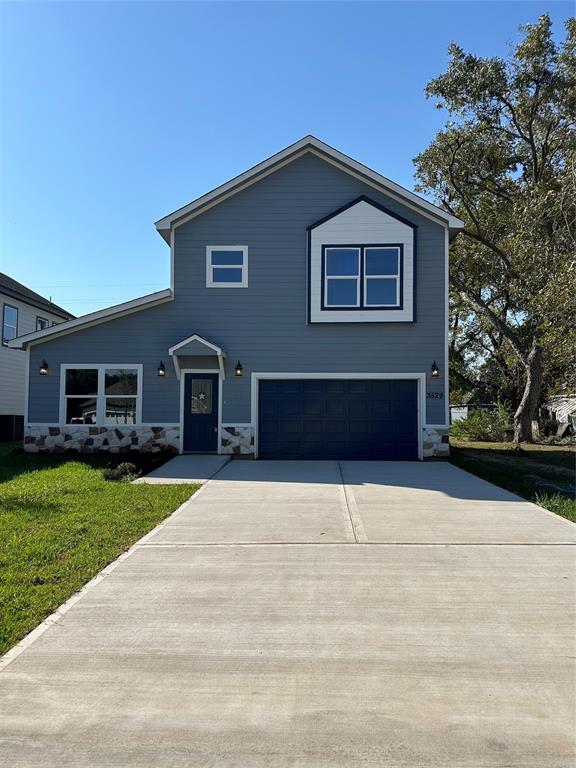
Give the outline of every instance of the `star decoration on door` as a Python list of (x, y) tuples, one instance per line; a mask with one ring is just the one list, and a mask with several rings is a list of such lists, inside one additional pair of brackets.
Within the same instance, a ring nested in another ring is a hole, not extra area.
[(200, 401), (204, 401), (206, 398), (206, 394), (205, 392), (201, 392), (198, 394), (198, 398)]

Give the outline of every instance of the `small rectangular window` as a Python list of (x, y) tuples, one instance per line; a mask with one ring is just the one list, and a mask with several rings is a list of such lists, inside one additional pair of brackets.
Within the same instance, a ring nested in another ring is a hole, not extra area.
[(5, 345), (18, 335), (18, 309), (8, 304), (4, 304), (3, 311), (2, 343)]
[(360, 248), (335, 247), (325, 249), (325, 274), (324, 297), (325, 305), (329, 307), (358, 307), (360, 303)]
[(192, 379), (191, 384), (191, 408), (190, 412), (193, 414), (212, 414), (212, 381), (209, 379)]
[(400, 249), (396, 247), (365, 247), (364, 252), (364, 307), (395, 307), (400, 305)]
[(36, 318), (36, 331), (40, 331), (45, 329), (49, 327), (49, 321), (45, 318), (38, 316)]
[(207, 266), (206, 283), (207, 287), (219, 287), (223, 288), (248, 287), (248, 246), (207, 246)]

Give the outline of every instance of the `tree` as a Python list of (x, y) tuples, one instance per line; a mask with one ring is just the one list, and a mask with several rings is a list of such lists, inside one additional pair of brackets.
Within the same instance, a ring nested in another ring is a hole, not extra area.
[(552, 356), (565, 362), (571, 358), (574, 342), (574, 255), (576, 243), (575, 123), (576, 101), (576, 18), (567, 21), (565, 41), (559, 46), (553, 41), (550, 17), (544, 14), (536, 24), (523, 27), (524, 36), (508, 61), (498, 58), (480, 58), (452, 43), (447, 71), (427, 84), (426, 95), (439, 100), (438, 107), (446, 109), (450, 119), (425, 151), (415, 159), (418, 189), (434, 197), (438, 203), (465, 222), (465, 227), (452, 248), (450, 283), (463, 305), (476, 317), (477, 324), (504, 362), (510, 352), (520, 364), (524, 384), (514, 417), (515, 441), (532, 441), (532, 426), (540, 396), (544, 367)]

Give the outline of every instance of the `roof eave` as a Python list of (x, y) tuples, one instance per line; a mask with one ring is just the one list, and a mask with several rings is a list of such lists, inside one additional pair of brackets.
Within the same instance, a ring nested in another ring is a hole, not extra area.
[(64, 322), (52, 327), (20, 336), (8, 342), (8, 348), (25, 349), (29, 346), (51, 340), (57, 337), (82, 330), (88, 327), (110, 321), (114, 319), (173, 300), (173, 291), (169, 288), (94, 312)]
[(263, 175), (272, 172), (275, 168), (295, 159), (299, 154), (312, 151), (341, 166), (350, 173), (354, 172), (382, 188), (383, 192), (394, 196), (418, 209), (425, 215), (435, 218), (451, 229), (459, 229), (464, 225), (460, 220), (411, 191), (404, 188), (375, 171), (342, 153), (313, 136), (309, 135), (291, 145), (186, 205), (161, 218), (155, 222), (156, 230), (169, 244), (171, 229), (190, 216), (199, 214), (205, 206), (218, 204), (220, 198), (224, 199), (247, 185), (254, 183)]

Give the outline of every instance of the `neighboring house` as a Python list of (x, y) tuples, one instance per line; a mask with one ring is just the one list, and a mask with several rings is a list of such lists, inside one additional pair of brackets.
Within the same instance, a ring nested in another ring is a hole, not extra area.
[(458, 219), (310, 135), (156, 223), (157, 229), (171, 249), (171, 288), (18, 339), (10, 345), (24, 347), (29, 359), (29, 390), (25, 437), (26, 450), (157, 450), (166, 447), (186, 452), (248, 453), (260, 458), (414, 459), (448, 454), (448, 361), (447, 314), (449, 242), (463, 226)]
[(26, 356), (21, 350), (8, 348), (8, 343), (18, 336), (44, 330), (73, 318), (74, 316), (5, 274), (0, 273), (0, 318), (2, 334), (0, 349), (0, 441), (21, 439), (24, 421)]

